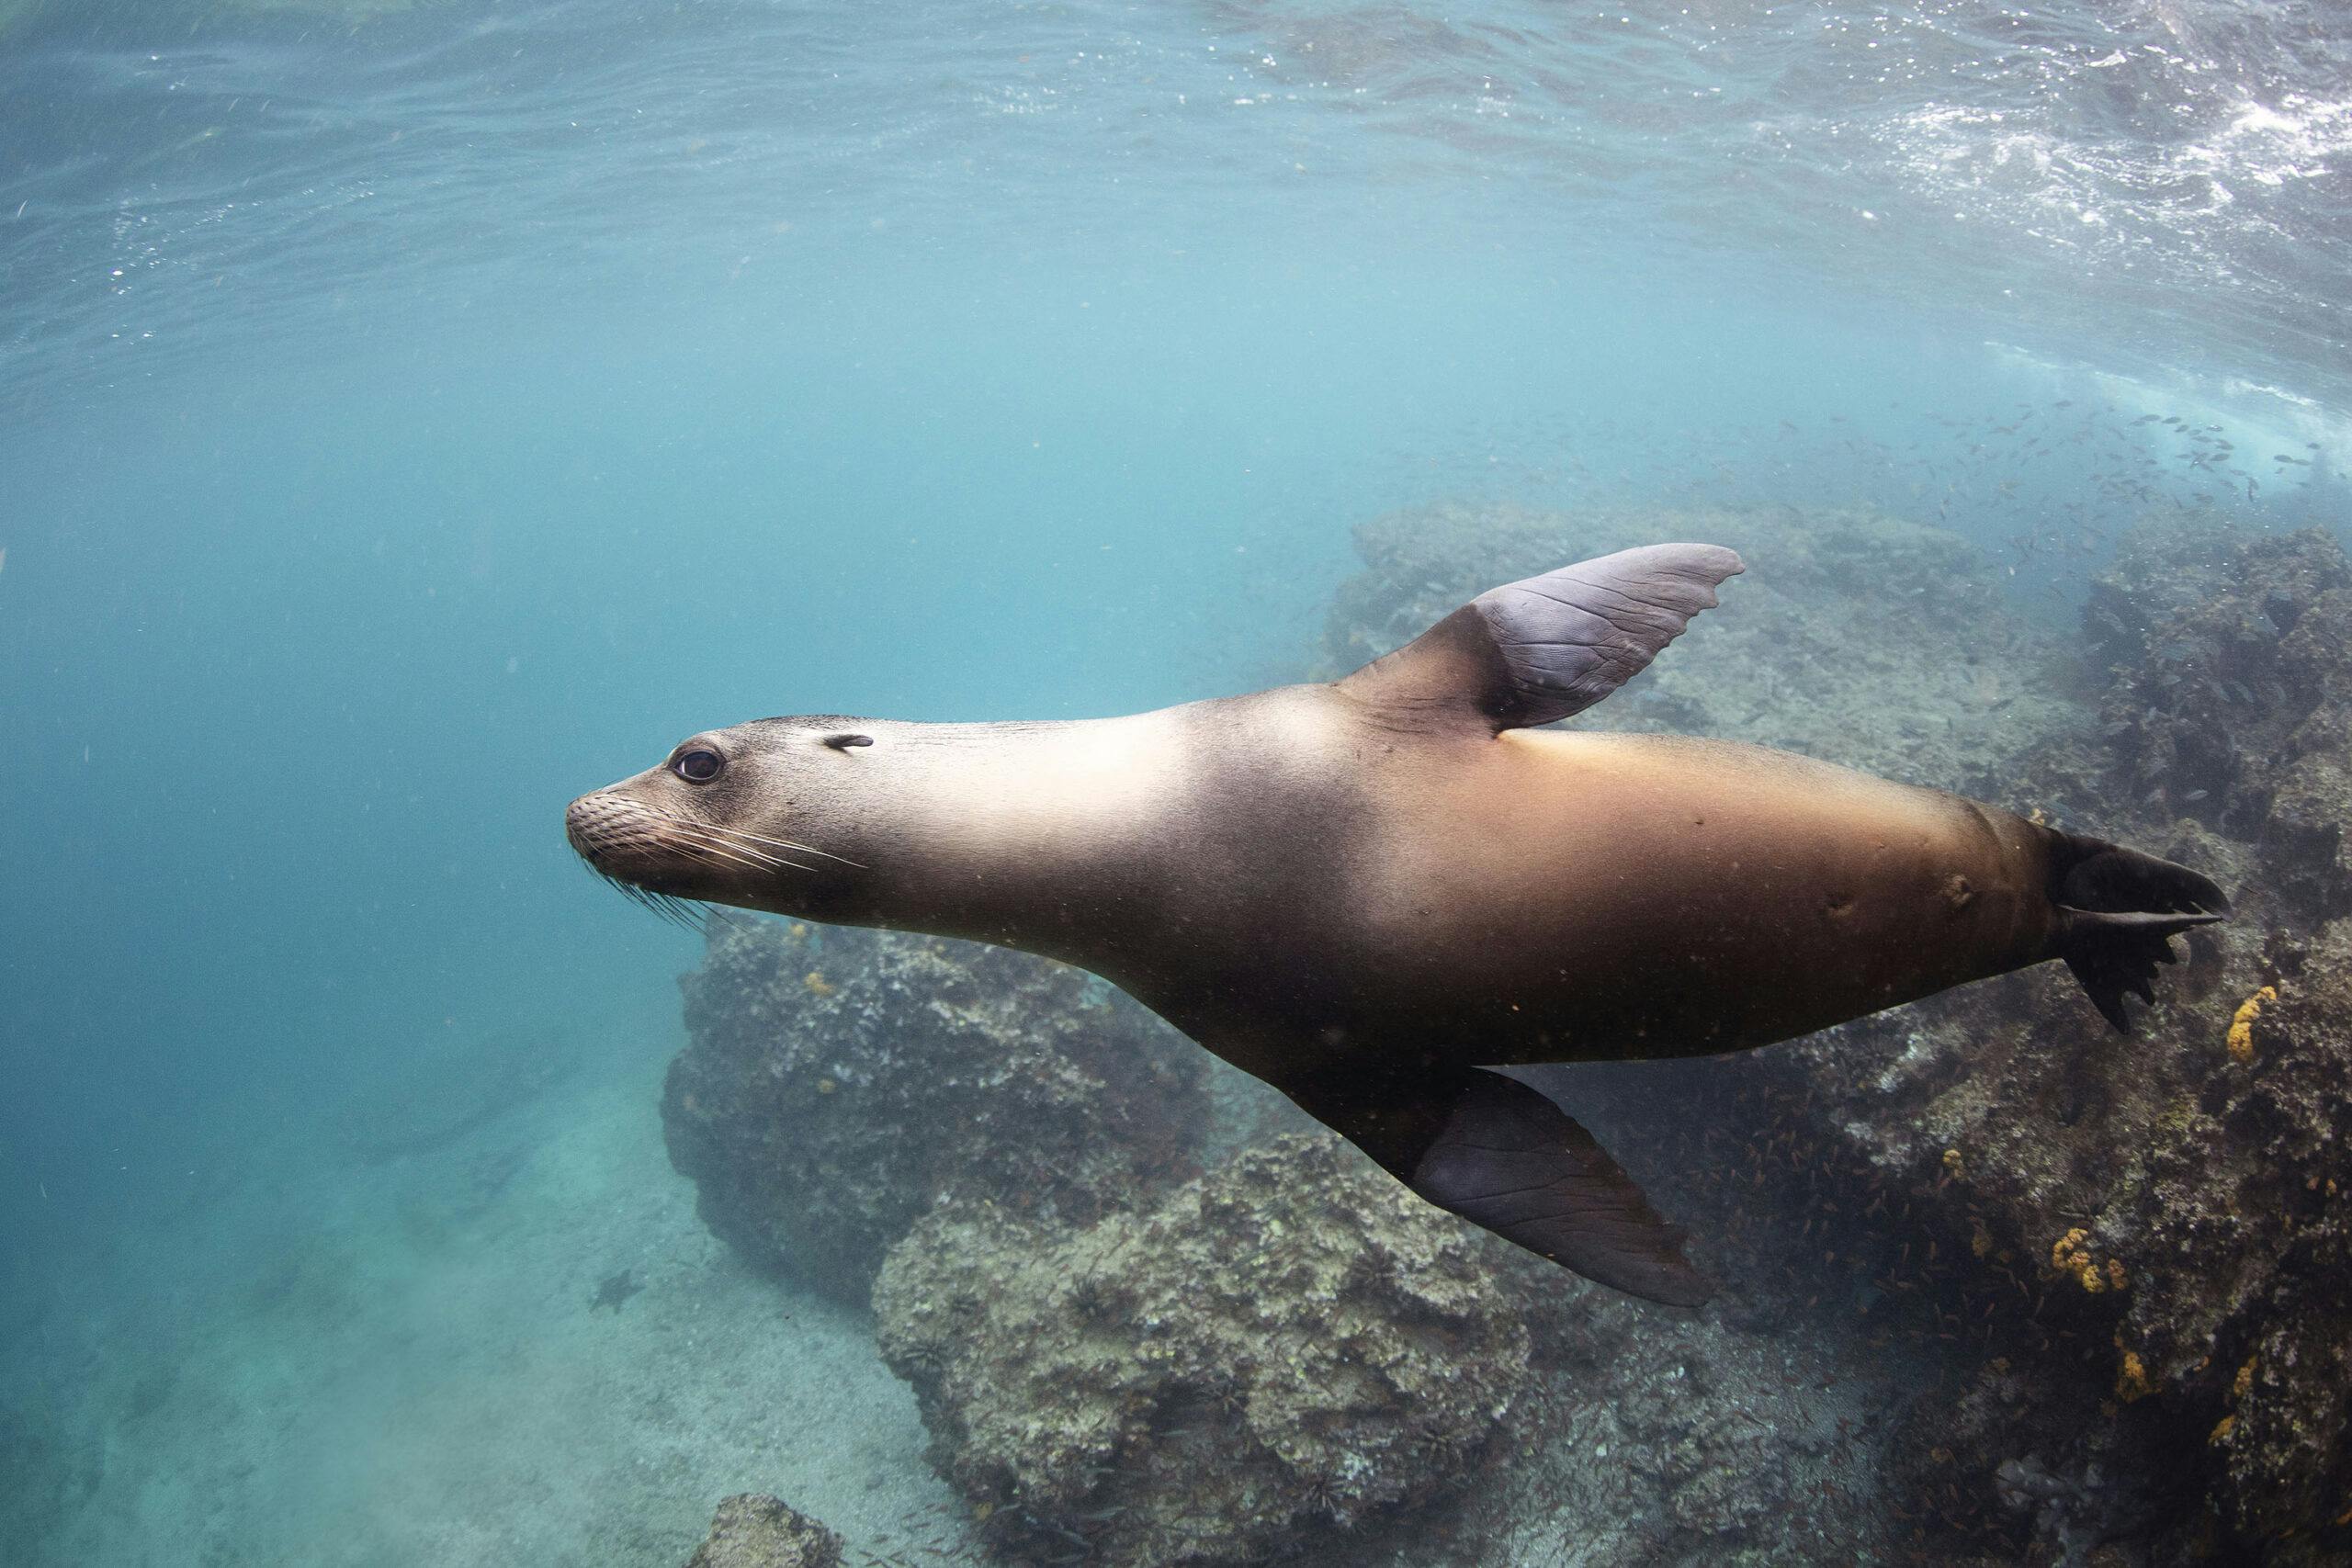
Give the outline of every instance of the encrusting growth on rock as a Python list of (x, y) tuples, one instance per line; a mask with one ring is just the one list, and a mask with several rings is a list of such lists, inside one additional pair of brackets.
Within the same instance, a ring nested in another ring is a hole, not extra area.
[(1420, 1202), (1329, 1136), (1290, 1134), (1183, 1188), (1147, 1213), (1113, 1215), (1076, 1233), (1028, 1225), (990, 1208), (954, 1204), (929, 1216), (890, 1254), (874, 1291), (877, 1334), (887, 1361), (915, 1388), (938, 1469), (963, 1492), (1000, 1548), (1107, 1563), (1256, 1563), (1274, 1559), (1381, 1514), (1427, 1503), (1457, 1486), (1526, 1382), (1530, 1341), (1516, 1295), (1494, 1270), (1487, 1237)]
[(2136, 1401), (2154, 1391), (2148, 1380), (2143, 1361), (2135, 1350), (2126, 1348), (2121, 1351), (2114, 1391), (2117, 1398), (2126, 1404)]
[(684, 1568), (841, 1568), (844, 1541), (836, 1532), (774, 1497), (757, 1494), (741, 1494), (724, 1498), (717, 1508), (709, 1534)]
[(2086, 1292), (2093, 1294), (2127, 1289), (2131, 1278), (2121, 1260), (2110, 1258), (2102, 1265), (2093, 1255), (2088, 1245), (2089, 1232), (2080, 1226), (2070, 1229), (2053, 1244), (2051, 1254), (2052, 1269), (2075, 1280)]
[(707, 1225), (757, 1265), (781, 1269), (841, 1297), (862, 1301), (886, 1249), (941, 1197), (988, 1198), (1012, 1208), (1080, 1223), (1187, 1177), (1207, 1108), (1200, 1054), (1125, 997), (1078, 971), (1011, 950), (900, 933), (715, 922), (702, 967), (681, 979), (690, 1043), (671, 1066), (662, 1110), (672, 1164), (697, 1183), (697, 1210)]
[(2255, 1055), (2252, 1039), (2253, 1025), (2258, 1018), (2265, 1004), (2277, 999), (2278, 993), (2275, 986), (2264, 985), (2237, 1008), (2227, 1032), (2226, 1044), (2230, 1058), (2242, 1065), (2251, 1065)]

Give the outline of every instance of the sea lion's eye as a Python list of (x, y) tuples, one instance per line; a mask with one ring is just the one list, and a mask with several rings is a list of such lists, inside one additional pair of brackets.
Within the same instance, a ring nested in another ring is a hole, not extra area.
[(705, 784), (714, 779), (724, 770), (724, 760), (718, 752), (707, 748), (695, 748), (679, 756), (673, 764), (673, 770), (683, 780), (695, 784)]

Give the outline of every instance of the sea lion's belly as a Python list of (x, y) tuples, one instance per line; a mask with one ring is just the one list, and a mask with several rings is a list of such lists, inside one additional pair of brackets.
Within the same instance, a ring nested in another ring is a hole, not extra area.
[(2041, 957), (2048, 921), (2041, 830), (2006, 812), (1762, 748), (1678, 738), (1531, 731), (1507, 733), (1469, 759), (1399, 774), (1360, 875), (1365, 892), (1365, 1025), (1493, 1062), (1702, 1054), (1779, 1041)]

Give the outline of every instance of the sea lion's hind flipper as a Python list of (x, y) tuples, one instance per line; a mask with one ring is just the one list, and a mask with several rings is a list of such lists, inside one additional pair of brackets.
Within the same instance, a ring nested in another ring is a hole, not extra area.
[(2106, 841), (2053, 832), (2051, 897), (2058, 913), (2052, 935), (2052, 953), (2063, 959), (2103, 1016), (2119, 1031), (2129, 1031), (2122, 998), (2127, 992), (2153, 1004), (2156, 966), (2178, 961), (2169, 939), (2177, 933), (2222, 919), (2228, 898), (2212, 880), (2186, 867)]
[(1449, 615), (1408, 646), (1374, 661), (1341, 682), (1341, 689), (1374, 705), (1406, 716), (1457, 712), (1482, 718), (1495, 730), (1540, 725), (1571, 716), (1597, 703), (1645, 667), (1702, 610), (1717, 604), (1716, 586), (1745, 569), (1737, 553), (1720, 546), (1668, 543), (1624, 550), (1490, 590)]
[(1352, 1092), (1336, 1088), (1327, 1094), (1291, 1092), (1303, 1108), (1357, 1144), (1422, 1199), (1591, 1280), (1653, 1302), (1695, 1307), (1710, 1298), (1713, 1287), (1683, 1258), (1678, 1232), (1658, 1215), (1632, 1180), (1584, 1128), (1527, 1084), (1493, 1073), (1471, 1068), (1416, 1084), (1390, 1082), (1369, 1099), (1362, 1091), (1380, 1080), (1356, 1079)]

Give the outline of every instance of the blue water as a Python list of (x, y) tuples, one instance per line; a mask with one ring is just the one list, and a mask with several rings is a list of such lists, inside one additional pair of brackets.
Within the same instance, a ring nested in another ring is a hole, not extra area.
[[(1302, 675), (1354, 523), (1429, 500), (1877, 506), (2001, 545), (2075, 505), (2096, 522), (2194, 496), (2261, 525), (2341, 520), (2352, 453), (2352, 23), (2313, 3), (1539, 6), (491, 4), (254, 7), (43, 2), (0, 8), (0, 1289), (52, 1282), (269, 1158), (270, 1140), (424, 1046), (545, 1027), (639, 1035), (655, 1067), (676, 1036), (674, 976), (695, 946), (583, 879), (558, 831), (561, 804), (714, 723), (808, 709), (967, 718), (1113, 714)], [(2035, 613), (2060, 617), (2097, 554), (2028, 578)], [(2211, 426), (2241, 452), (2233, 479), (2177, 430)], [(2101, 433), (2028, 446), (2018, 413)]]

